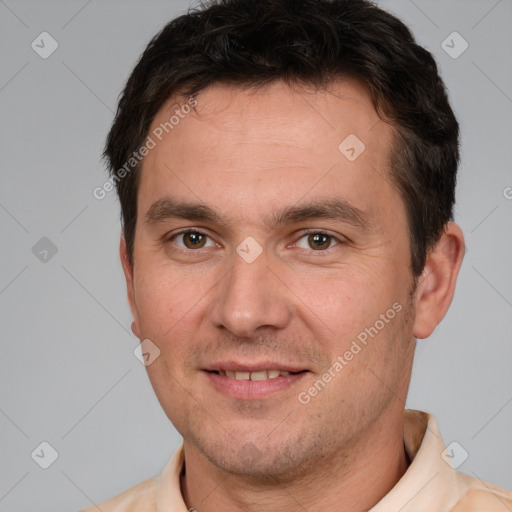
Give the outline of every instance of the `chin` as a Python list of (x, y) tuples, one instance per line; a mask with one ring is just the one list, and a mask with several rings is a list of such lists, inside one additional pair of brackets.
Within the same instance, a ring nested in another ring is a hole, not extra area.
[(309, 468), (316, 464), (318, 458), (316, 457), (312, 460), (311, 454), (319, 451), (306, 449), (301, 442), (293, 441), (288, 437), (280, 442), (269, 443), (267, 439), (265, 444), (249, 441), (233, 444), (233, 439), (226, 443), (213, 443), (203, 441), (199, 443), (194, 443), (195, 447), (214, 465), (220, 469), (232, 475), (241, 477), (252, 482), (260, 484), (269, 484), (284, 483), (292, 481), (302, 474), (309, 474)]

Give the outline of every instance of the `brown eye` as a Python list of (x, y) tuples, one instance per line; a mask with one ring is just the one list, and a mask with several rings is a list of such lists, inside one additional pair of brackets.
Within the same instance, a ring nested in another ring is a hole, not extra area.
[(202, 248), (205, 244), (206, 239), (206, 235), (198, 232), (187, 232), (182, 234), (184, 243), (187, 248), (192, 249)]
[(329, 249), (337, 245), (341, 245), (343, 243), (342, 239), (338, 238), (331, 234), (319, 231), (311, 231), (306, 233), (294, 244), (302, 249), (306, 249), (311, 250), (318, 252), (324, 252)]
[(189, 250), (200, 249), (216, 245), (210, 238), (207, 234), (200, 231), (192, 230), (186, 230), (181, 232), (180, 232), (173, 235), (168, 238), (167, 241), (172, 243), (180, 248), (184, 250)]
[(308, 242), (311, 247), (316, 250), (319, 249), (325, 249), (329, 248), (331, 241), (331, 237), (329, 235), (321, 233), (316, 233), (308, 235)]

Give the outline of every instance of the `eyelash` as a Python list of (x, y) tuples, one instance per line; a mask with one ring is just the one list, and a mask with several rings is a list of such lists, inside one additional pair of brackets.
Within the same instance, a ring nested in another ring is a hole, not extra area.
[[(330, 249), (339, 245), (343, 245), (345, 241), (325, 231), (312, 229), (304, 230), (298, 240), (312, 234), (316, 234), (325, 235), (338, 242), (339, 243), (326, 249), (322, 249), (316, 250), (310, 249), (308, 252), (316, 253), (317, 254), (326, 252)], [(198, 229), (192, 229), (188, 228), (177, 232), (166, 238), (166, 242), (172, 242), (181, 235), (187, 234), (191, 233), (198, 234), (211, 238), (208, 234)], [(207, 249), (202, 248), (198, 249), (194, 249), (184, 248), (178, 246), (178, 250), (185, 252), (201, 252)]]

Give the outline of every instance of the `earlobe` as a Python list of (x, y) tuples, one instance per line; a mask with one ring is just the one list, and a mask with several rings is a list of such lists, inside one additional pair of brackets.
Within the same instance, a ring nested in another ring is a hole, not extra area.
[(464, 237), (462, 231), (458, 225), (451, 221), (446, 224), (443, 234), (435, 246), (429, 252), (424, 270), (418, 282), (416, 293), (416, 312), (413, 333), (416, 338), (423, 339), (431, 335), (434, 330), (444, 317), (452, 301), (454, 295), (456, 282), (464, 255)]
[(136, 304), (135, 298), (134, 275), (134, 269), (129, 259), (127, 246), (124, 234), (122, 234), (120, 241), (120, 257), (124, 274), (125, 276), (127, 291), (127, 296), (133, 319), (134, 319), (131, 326), (132, 331), (139, 339), (138, 314), (138, 310)]
[(137, 338), (141, 339), (140, 333), (138, 329), (137, 325), (135, 321), (133, 321), (131, 325), (131, 329), (133, 333)]

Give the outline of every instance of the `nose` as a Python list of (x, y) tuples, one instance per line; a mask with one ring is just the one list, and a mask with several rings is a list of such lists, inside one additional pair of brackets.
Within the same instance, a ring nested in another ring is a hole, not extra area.
[(292, 308), (291, 292), (284, 284), (277, 268), (272, 269), (269, 264), (270, 259), (264, 251), (256, 260), (249, 263), (236, 253), (232, 256), (231, 267), (215, 288), (215, 292), (212, 296), (210, 315), (211, 321), (216, 328), (225, 328), (238, 337), (250, 338), (258, 334), (258, 329), (265, 328), (284, 329), (290, 321)]

